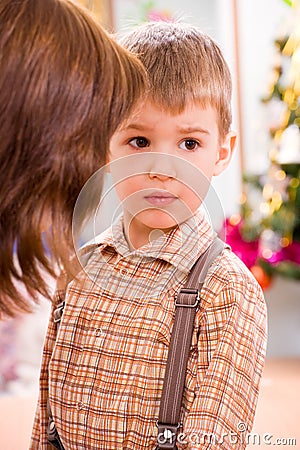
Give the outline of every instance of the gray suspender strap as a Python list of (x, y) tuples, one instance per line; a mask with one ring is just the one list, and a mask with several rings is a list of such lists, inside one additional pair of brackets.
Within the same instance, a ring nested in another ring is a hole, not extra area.
[[(65, 293), (68, 283), (72, 280), (65, 276), (63, 278), (61, 277), (58, 282), (57, 290), (57, 294), (61, 301), (57, 305), (54, 311), (53, 316), (53, 320), (56, 325), (57, 330), (58, 331), (62, 317), (65, 304)], [(48, 424), (47, 433), (48, 442), (54, 447), (59, 450), (64, 450), (64, 448), (56, 428), (51, 409), (50, 402), (48, 396), (47, 403)]]
[(214, 260), (223, 250), (225, 246), (224, 242), (218, 238), (215, 238), (211, 245), (199, 259), (193, 267), (187, 279), (185, 287), (179, 291), (175, 300), (176, 309), (168, 356), (158, 419), (157, 425), (158, 429), (157, 450), (164, 449), (169, 450), (178, 448), (176, 446), (177, 433), (180, 426), (180, 413), (186, 373), (187, 363), (190, 349), (196, 311), (200, 300), (200, 293), (208, 270)]

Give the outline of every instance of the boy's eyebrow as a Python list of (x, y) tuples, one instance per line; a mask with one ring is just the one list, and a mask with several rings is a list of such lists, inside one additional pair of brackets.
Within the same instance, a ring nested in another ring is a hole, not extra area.
[(183, 134), (190, 133), (198, 132), (204, 134), (210, 134), (210, 132), (206, 129), (201, 127), (195, 126), (185, 126), (181, 127), (178, 127), (178, 131)]
[(130, 129), (139, 131), (143, 131), (144, 130), (149, 131), (153, 130), (153, 128), (145, 125), (144, 124), (134, 123), (127, 123), (120, 127), (120, 131), (124, 131)]
[[(120, 131), (132, 130), (141, 131), (153, 131), (154, 129), (153, 127), (138, 123), (127, 123), (120, 127)], [(203, 128), (200, 126), (180, 126), (182, 127), (177, 127), (178, 132), (182, 134), (198, 132), (198, 133), (207, 134), (209, 135), (210, 133), (207, 129)]]

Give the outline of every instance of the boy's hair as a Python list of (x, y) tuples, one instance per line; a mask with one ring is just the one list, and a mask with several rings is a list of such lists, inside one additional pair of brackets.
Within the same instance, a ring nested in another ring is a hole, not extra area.
[(31, 296), (37, 291), (47, 295), (46, 283), (40, 273), (42, 267), (53, 275), (53, 267), (45, 253), (41, 231), (45, 215), (49, 214), (52, 225), (51, 235), (48, 242), (57, 263), (67, 263), (72, 246), (72, 216), (75, 203), (81, 189), (88, 178), (106, 162), (109, 141), (116, 128), (133, 106), (145, 87), (145, 71), (140, 61), (114, 41), (92, 18), (87, 11), (68, 0), (1, 0), (0, 5), (0, 245), (0, 315), (13, 315), (15, 310), (30, 310), (29, 303), (16, 289), (15, 281), (23, 282)]
[(228, 132), (231, 124), (231, 96), (232, 88), (230, 72), (219, 47), (213, 39), (194, 26), (181, 23), (157, 22), (150, 22), (136, 28), (121, 38), (120, 43), (136, 54), (143, 63), (149, 74), (151, 91), (150, 98), (162, 108), (180, 114), (190, 101), (197, 102), (203, 106), (211, 105), (215, 108), (219, 116), (219, 132), (222, 137)]

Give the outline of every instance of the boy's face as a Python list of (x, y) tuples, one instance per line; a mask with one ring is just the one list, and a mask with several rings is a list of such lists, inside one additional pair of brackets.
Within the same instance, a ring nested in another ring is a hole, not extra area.
[(125, 227), (132, 246), (136, 248), (149, 242), (153, 230), (169, 230), (191, 217), (202, 202), (208, 190), (212, 176), (220, 174), (227, 166), (230, 161), (235, 142), (235, 135), (231, 132), (221, 139), (218, 129), (218, 117), (215, 109), (209, 106), (205, 108), (193, 103), (181, 113), (174, 115), (162, 110), (147, 99), (142, 108), (136, 109), (111, 138), (110, 153), (111, 170), (118, 196), (123, 204)]

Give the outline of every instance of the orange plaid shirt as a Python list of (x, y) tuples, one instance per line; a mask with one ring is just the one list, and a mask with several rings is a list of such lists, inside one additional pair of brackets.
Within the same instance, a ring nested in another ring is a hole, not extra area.
[[(58, 333), (51, 318), (42, 361), (40, 395), (30, 449), (44, 450), (52, 448), (47, 442), (47, 397), (49, 396), (56, 427), (66, 450), (131, 450), (155, 449), (157, 434), (156, 426), (172, 327), (175, 313), (174, 296), (185, 283), (190, 268), (209, 245), (213, 236), (212, 230), (202, 214), (198, 213), (195, 218), (139, 250), (130, 251), (123, 233), (122, 219), (101, 235), (84, 271), (68, 285), (64, 314)], [(266, 306), (261, 290), (252, 275), (227, 247), (211, 266), (201, 293), (201, 304), (197, 313), (188, 363), (182, 407), (178, 449), (243, 449), (246, 445), (245, 435), (252, 427), (266, 348)]]

